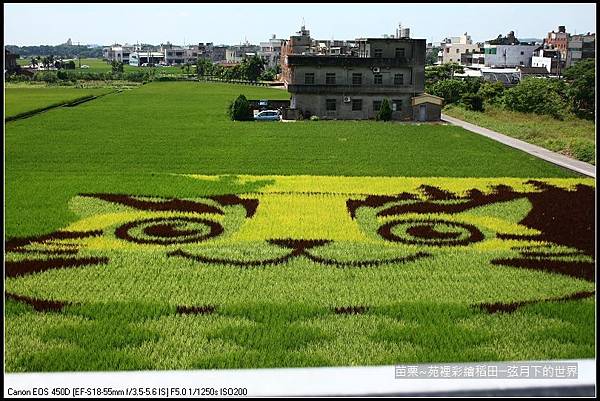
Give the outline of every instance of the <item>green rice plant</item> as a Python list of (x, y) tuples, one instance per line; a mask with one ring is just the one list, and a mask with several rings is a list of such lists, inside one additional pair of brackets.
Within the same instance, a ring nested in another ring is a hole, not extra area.
[[(178, 198), (113, 193), (79, 194), (68, 205), (80, 219), (49, 235), (6, 242), (7, 338), (7, 364), (9, 371), (61, 371), (281, 367), (505, 360), (589, 357), (593, 355), (594, 261), (588, 242), (594, 233), (586, 228), (594, 220), (584, 215), (594, 200), (593, 179), (518, 180), (486, 179), (474, 181), (446, 178), (315, 177), (312, 183), (307, 177), (247, 176), (237, 178), (192, 176), (187, 179), (224, 184), (239, 190), (238, 194)], [(324, 192), (305, 190), (317, 182)], [(569, 203), (569, 207), (554, 208), (556, 202)], [(578, 231), (579, 237), (570, 234), (568, 228)]]
[[(6, 145), (6, 368), (8, 372), (177, 369), (365, 365), (429, 362), (588, 358), (594, 356), (594, 301), (593, 206), (595, 182), (455, 127), (340, 121), (245, 125), (229, 121), (223, 112), (242, 87), (220, 83), (156, 82), (69, 108), (60, 108), (6, 124)], [(288, 99), (286, 91), (243, 86), (247, 99)]]

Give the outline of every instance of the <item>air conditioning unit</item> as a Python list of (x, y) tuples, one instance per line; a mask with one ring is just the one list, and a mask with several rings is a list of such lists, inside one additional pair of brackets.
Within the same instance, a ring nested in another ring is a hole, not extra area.
[(380, 68), (378, 67), (374, 67), (373, 70), (374, 73), (378, 73), (380, 72)]
[(344, 96), (343, 100), (345, 104), (346, 103), (350, 103), (351, 101), (351, 97), (347, 96)]

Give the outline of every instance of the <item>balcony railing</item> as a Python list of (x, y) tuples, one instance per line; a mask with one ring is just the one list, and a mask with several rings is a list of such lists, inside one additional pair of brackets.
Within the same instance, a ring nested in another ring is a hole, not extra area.
[(288, 85), (288, 91), (292, 93), (330, 94), (355, 93), (370, 93), (374, 94), (385, 93), (410, 93), (415, 91), (415, 85), (375, 85), (371, 84), (367, 85), (325, 85), (315, 84), (311, 85), (301, 84), (292, 84), (294, 83)]
[(287, 55), (287, 62), (289, 66), (330, 66), (353, 67), (368, 67), (372, 68), (377, 67), (400, 67), (417, 65), (415, 59), (404, 57), (391, 58), (344, 56), (330, 56), (308, 55)]

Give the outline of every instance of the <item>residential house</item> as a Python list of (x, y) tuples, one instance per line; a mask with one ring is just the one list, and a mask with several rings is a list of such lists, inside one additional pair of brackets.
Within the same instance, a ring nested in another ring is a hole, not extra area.
[(516, 38), (512, 30), (505, 38), (500, 35), (496, 39), (485, 42), (484, 47), (484, 52), (485, 66), (497, 68), (500, 67), (515, 67), (519, 66), (530, 67), (533, 53), (539, 46), (533, 43), (522, 43)]
[(186, 47), (178, 46), (174, 45), (169, 42), (165, 44), (161, 44), (160, 51), (164, 53), (164, 63), (168, 65), (180, 65), (188, 63), (195, 64), (197, 60), (200, 53), (199, 46), (197, 45), (191, 45)]
[(558, 26), (558, 32), (553, 31), (548, 33), (544, 41), (544, 45), (549, 49), (555, 49), (561, 53), (561, 59), (566, 60), (567, 56), (567, 51), (569, 35), (566, 31), (566, 26)]
[(145, 64), (151, 65), (155, 65), (160, 64), (165, 62), (165, 53), (163, 52), (139, 51), (135, 51), (130, 54), (129, 61), (129, 65), (136, 66), (142, 66)]
[(462, 56), (466, 54), (475, 53), (479, 53), (481, 50), (481, 44), (473, 42), (470, 35), (465, 32), (464, 34), (458, 37), (454, 37), (445, 39), (442, 44), (442, 48), (438, 57), (438, 62), (442, 64), (452, 62), (461, 64), (462, 60)]
[(19, 67), (17, 61), (18, 55), (13, 53), (6, 49), (5, 50), (4, 67), (5, 73), (13, 73), (18, 71)]
[(260, 51), (260, 47), (247, 42), (240, 45), (231, 46), (226, 49), (225, 60), (230, 63), (237, 63), (241, 62), (245, 58), (254, 56)]
[(134, 46), (127, 44), (122, 45), (118, 44), (113, 44), (112, 46), (104, 47), (103, 50), (103, 58), (111, 62), (114, 61), (122, 62), (124, 64), (129, 64), (130, 54), (134, 51), (138, 50)]
[(581, 59), (595, 58), (595, 33), (588, 33), (586, 34), (574, 35), (570, 35), (568, 41), (566, 67), (572, 66), (578, 61), (583, 60)]
[[(296, 109), (306, 117), (313, 115), (331, 119), (373, 119), (377, 114), (384, 98), (391, 101), (393, 120), (409, 120), (414, 118), (412, 99), (424, 92), (425, 39), (395, 38), (365, 38), (356, 40), (357, 46), (356, 55), (324, 55), (289, 53), (282, 52), (282, 79), (291, 95), (291, 108)], [(303, 34), (292, 38), (283, 46), (289, 51), (299, 47), (307, 46), (308, 41)], [(438, 107), (430, 98), (421, 103), (425, 109), (422, 116), (435, 115), (427, 112), (427, 107)]]
[(534, 52), (532, 57), (531, 66), (534, 67), (542, 67), (546, 69), (549, 74), (559, 76), (565, 67), (565, 60), (562, 56), (562, 51), (559, 50), (552, 47), (547, 47), (553, 45), (545, 45), (537, 48)]
[(274, 33), (271, 38), (266, 42), (260, 42), (260, 48), (259, 55), (265, 59), (266, 63), (266, 68), (274, 68), (279, 64), (281, 55), (281, 50), (282, 46), (285, 41), (284, 39), (277, 39)]

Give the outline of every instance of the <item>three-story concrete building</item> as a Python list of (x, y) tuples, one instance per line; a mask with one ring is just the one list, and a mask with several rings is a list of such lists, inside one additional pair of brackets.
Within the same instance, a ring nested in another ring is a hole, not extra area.
[(305, 117), (315, 115), (322, 118), (339, 119), (368, 119), (375, 118), (385, 97), (392, 103), (392, 119), (399, 120), (413, 119), (413, 106), (411, 102), (414, 97), (424, 92), (425, 39), (395, 38), (367, 38), (357, 40), (357, 56), (309, 55), (289, 54), (284, 58), (283, 80), (291, 94), (291, 108), (295, 108)]

